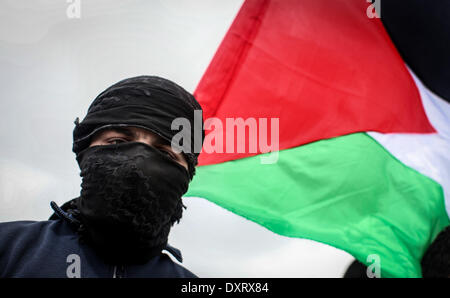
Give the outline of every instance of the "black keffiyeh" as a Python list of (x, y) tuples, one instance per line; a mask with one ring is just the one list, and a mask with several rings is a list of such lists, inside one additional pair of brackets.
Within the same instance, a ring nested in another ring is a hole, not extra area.
[[(204, 142), (203, 120), (196, 124), (194, 110), (201, 110), (200, 106), (192, 95), (174, 83), (158, 77), (142, 76), (124, 80), (108, 88), (93, 101), (84, 120), (80, 123), (76, 122), (73, 147), (81, 170), (82, 184), (81, 194), (72, 205), (72, 213), (81, 223), (79, 230), (81, 238), (92, 245), (106, 261), (116, 263), (142, 263), (160, 252), (166, 246), (170, 227), (181, 219), (183, 206), (181, 198), (188, 188), (189, 183), (195, 173), (195, 167), (199, 153), (195, 151), (195, 134)], [(191, 124), (189, 148), (184, 144), (179, 145), (188, 163), (188, 170), (169, 157), (150, 145), (138, 142), (128, 142), (116, 144), (90, 146), (92, 136), (100, 130), (117, 126), (131, 126), (145, 128), (158, 135), (169, 142), (177, 132), (171, 129), (172, 120), (183, 117)]]

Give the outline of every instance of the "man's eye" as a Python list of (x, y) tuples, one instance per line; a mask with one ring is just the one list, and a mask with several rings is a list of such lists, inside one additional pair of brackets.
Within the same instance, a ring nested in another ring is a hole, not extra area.
[(118, 144), (122, 143), (127, 142), (127, 140), (120, 138), (112, 138), (114, 139), (110, 139), (106, 142), (109, 144)]
[(158, 149), (164, 154), (171, 158), (175, 160), (177, 160), (176, 156), (170, 151), (166, 149), (162, 148)]

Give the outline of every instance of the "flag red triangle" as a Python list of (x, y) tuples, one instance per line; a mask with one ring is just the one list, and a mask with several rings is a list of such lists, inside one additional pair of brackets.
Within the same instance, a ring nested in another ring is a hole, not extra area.
[[(195, 91), (195, 95), (204, 109), (204, 119), (215, 117), (225, 125), (227, 118), (259, 119), (266, 118), (270, 126), (270, 118), (279, 118), (279, 150), (285, 149), (324, 139), (362, 131), (375, 131), (385, 133), (431, 133), (435, 132), (424, 111), (417, 88), (379, 19), (368, 17), (369, 3), (359, 0), (252, 0), (245, 1)], [(248, 147), (249, 137), (238, 139), (236, 132), (234, 136), (235, 143), (246, 142), (246, 153), (200, 153), (199, 165), (213, 164), (254, 155), (262, 151), (251, 153)], [(223, 141), (226, 142), (226, 132), (224, 127)], [(215, 128), (211, 127), (206, 133), (211, 133)]]

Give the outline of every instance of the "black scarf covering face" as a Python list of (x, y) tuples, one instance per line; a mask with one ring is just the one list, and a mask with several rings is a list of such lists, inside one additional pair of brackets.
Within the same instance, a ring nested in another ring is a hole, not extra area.
[[(201, 106), (191, 94), (178, 85), (166, 79), (154, 76), (139, 76), (120, 81), (99, 94), (91, 104), (83, 121), (76, 120), (73, 135), (73, 151), (77, 156), (82, 178), (81, 195), (76, 201), (77, 210), (74, 211), (78, 216), (82, 225), (79, 230), (81, 237), (91, 244), (106, 261), (116, 263), (143, 263), (153, 256), (159, 254), (166, 244), (171, 226), (181, 218), (183, 207), (181, 196), (186, 192), (190, 181), (194, 177), (199, 153), (194, 147), (204, 140), (203, 120), (195, 121), (195, 110), (202, 111)], [(188, 170), (150, 145), (134, 142), (89, 147), (93, 136), (98, 132), (106, 128), (132, 126), (147, 129), (169, 142), (178, 132), (171, 129), (172, 120), (181, 117), (188, 120), (191, 128), (190, 140), (191, 148), (184, 144), (180, 144), (188, 165)]]
[(81, 195), (77, 202), (78, 209), (83, 223), (85, 227), (86, 239), (108, 261), (122, 263), (141, 263), (158, 254), (166, 245), (171, 226), (181, 217), (182, 207), (181, 196), (188, 190), (189, 178), (187, 170), (168, 156), (156, 149), (146, 144), (137, 142), (130, 142), (119, 144), (89, 147), (80, 153), (79, 158), (82, 180), (81, 189)]

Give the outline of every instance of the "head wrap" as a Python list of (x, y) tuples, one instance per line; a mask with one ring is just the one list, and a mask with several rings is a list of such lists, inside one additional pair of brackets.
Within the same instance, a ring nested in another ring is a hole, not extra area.
[(123, 80), (111, 86), (97, 96), (89, 107), (86, 117), (80, 122), (76, 118), (73, 134), (73, 151), (77, 156), (77, 160), (80, 165), (79, 153), (90, 145), (92, 136), (97, 132), (108, 127), (121, 126), (132, 126), (144, 128), (160, 136), (169, 143), (178, 132), (171, 129), (173, 120), (181, 117), (188, 120), (190, 124), (190, 149), (182, 148), (188, 164), (188, 170), (191, 180), (195, 172), (195, 167), (198, 161), (199, 150), (195, 150), (194, 145), (198, 144), (198, 140), (194, 140), (195, 135), (201, 136), (201, 144), (204, 139), (203, 121), (194, 121), (194, 111), (201, 111), (201, 107), (192, 94), (173, 82), (157, 76), (139, 76)]

